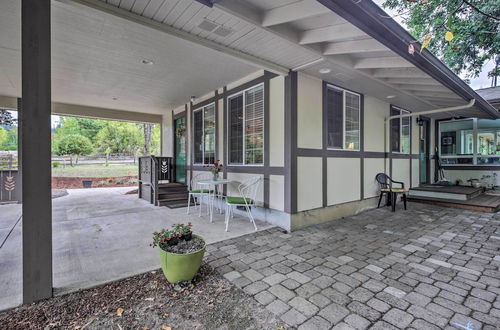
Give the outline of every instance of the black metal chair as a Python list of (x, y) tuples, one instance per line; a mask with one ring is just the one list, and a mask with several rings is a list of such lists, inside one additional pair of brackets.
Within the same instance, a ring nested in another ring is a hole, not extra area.
[[(407, 201), (406, 190), (403, 182), (397, 181), (394, 180), (384, 173), (378, 173), (375, 178), (380, 188), (380, 194), (377, 208), (379, 208), (382, 199), (385, 193), (386, 197), (386, 204), (387, 206), (391, 205), (393, 213), (395, 211), (396, 203), (398, 194), (402, 194), (402, 198), (404, 203), (404, 209), (407, 210)], [(401, 186), (400, 188), (393, 187), (393, 184), (397, 184)]]

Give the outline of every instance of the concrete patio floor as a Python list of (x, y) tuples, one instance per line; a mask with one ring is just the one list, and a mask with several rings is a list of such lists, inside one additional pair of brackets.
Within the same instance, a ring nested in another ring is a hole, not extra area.
[(409, 203), (409, 211), (399, 210), (393, 214), (386, 208), (364, 212), (358, 215), (303, 229), (287, 234), (276, 228), (209, 246), (208, 262), (227, 278), (288, 324), (301, 330), (338, 329), (471, 329), (500, 329), (500, 215)]
[[(70, 195), (53, 199), (53, 264), (54, 286), (56, 294), (93, 286), (110, 281), (151, 270), (159, 267), (158, 252), (149, 246), (153, 232), (163, 228), (169, 228), (172, 224), (192, 222), (194, 232), (204, 237), (208, 244), (254, 232), (252, 224), (245, 218), (237, 216), (232, 220), (229, 233), (224, 231), (224, 216), (219, 214), (214, 215), (214, 222), (210, 223), (206, 214), (199, 218), (197, 211), (193, 209), (190, 216), (186, 214), (186, 208), (172, 209), (164, 207), (155, 207), (143, 200), (138, 199), (137, 195), (124, 195), (131, 187), (117, 188), (79, 189), (68, 190)], [(22, 303), (22, 252), (21, 248), (22, 232), (21, 205), (0, 205), (0, 243), (4, 242), (0, 250), (0, 310), (16, 306)], [(259, 230), (271, 228), (273, 226), (257, 221)]]

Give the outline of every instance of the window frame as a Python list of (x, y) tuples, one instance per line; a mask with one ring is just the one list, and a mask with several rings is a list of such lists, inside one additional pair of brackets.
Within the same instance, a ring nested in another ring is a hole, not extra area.
[[(389, 121), (389, 127), (391, 134), (389, 143), (390, 151), (391, 153), (405, 155), (412, 155), (412, 123), (411, 116), (404, 118), (409, 118), (409, 152), (403, 152), (402, 150), (403, 142), (402, 144), (403, 138), (403, 127), (402, 122), (403, 118), (394, 118)], [(392, 133), (392, 129), (391, 125), (393, 120), (399, 120), (399, 151), (392, 151), (392, 140), (393, 138)], [(411, 114), (413, 112), (394, 105), (390, 105), (390, 111), (389, 115), (392, 116), (392, 109), (399, 110), (399, 115), (407, 114)]]
[[(325, 134), (327, 135), (326, 140), (327, 150), (359, 152), (361, 148), (362, 141), (361, 140), (362, 136), (361, 131), (363, 129), (361, 120), (362, 94), (340, 87), (327, 83), (325, 89), (325, 93), (328, 93), (328, 89), (334, 89), (332, 90), (342, 91), (342, 114), (343, 118), (342, 127), (342, 148), (328, 146), (328, 137), (329, 131), (328, 126), (328, 122), (325, 124), (326, 130)], [(358, 123), (359, 127), (358, 134), (358, 149), (350, 149), (346, 148), (346, 92), (358, 96)], [(328, 104), (325, 105), (326, 116), (324, 120), (327, 120), (328, 116)], [(323, 97), (327, 100), (327, 94)]]
[[(267, 110), (265, 106), (266, 105), (265, 98), (265, 89), (264, 82), (253, 85), (253, 86), (239, 91), (227, 96), (226, 99), (226, 130), (228, 133), (226, 137), (226, 158), (229, 166), (251, 166), (264, 167), (265, 161), (265, 142), (266, 138), (265, 125), (265, 120), (266, 118), (265, 113)], [(250, 90), (254, 89), (259, 87), (263, 88), (262, 89), (263, 115), (262, 122), (263, 120), (263, 134), (262, 163), (246, 164), (246, 130), (245, 126), (246, 110), (246, 100), (245, 93)], [(242, 102), (243, 116), (243, 132), (242, 137), (243, 141), (242, 156), (242, 163), (230, 163), (230, 146), (229, 142), (230, 134), (229, 135), (230, 127), (230, 99), (240, 96), (242, 94), (243, 104)]]
[[(471, 166), (476, 167), (479, 169), (482, 167), (498, 167), (500, 170), (500, 164), (479, 164), (478, 161), (479, 158), (500, 158), (500, 155), (484, 155), (479, 153), (478, 133), (481, 128), (478, 128), (478, 118), (463, 118), (459, 119), (442, 120), (438, 121), (438, 150), (440, 159), (467, 158), (472, 159), (472, 164), (443, 164), (443, 166), (450, 167)], [(461, 155), (443, 156), (441, 152), (441, 124), (449, 122), (456, 122), (459, 121), (472, 121), (472, 125), (473, 145), (472, 155)], [(500, 131), (500, 127), (497, 133)]]
[[(192, 112), (193, 113), (192, 118), (194, 118), (194, 113), (200, 111), (201, 111), (202, 115), (202, 158), (203, 161), (201, 163), (195, 161), (195, 152), (194, 147), (195, 143), (194, 139), (195, 133), (195, 123), (193, 119), (193, 132), (192, 136), (193, 142), (192, 141), (193, 151), (193, 165), (200, 165), (202, 166), (211, 164), (205, 164), (205, 126), (205, 108), (212, 106), (214, 107), (214, 118), (215, 116), (214, 133), (215, 139), (217, 139), (217, 110), (215, 102), (212, 102), (207, 104), (200, 107), (194, 109)], [(214, 157), (214, 162), (217, 157), (217, 144), (215, 144)]]

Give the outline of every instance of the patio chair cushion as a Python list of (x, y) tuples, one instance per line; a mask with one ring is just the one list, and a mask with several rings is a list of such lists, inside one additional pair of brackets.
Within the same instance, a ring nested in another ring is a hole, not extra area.
[[(243, 197), (232, 197), (228, 196), (224, 198), (228, 204), (240, 204), (245, 205), (245, 198)], [(252, 199), (248, 198), (246, 198), (246, 202), (248, 205), (253, 204), (254, 201)]]
[(189, 193), (203, 193), (207, 194), (208, 193), (212, 193), (212, 190), (204, 189), (198, 189), (196, 190), (190, 190)]
[(396, 193), (402, 193), (406, 192), (406, 189), (400, 188), (394, 188), (390, 189), (388, 188), (384, 188), (380, 190), (384, 192), (388, 192), (390, 191)]

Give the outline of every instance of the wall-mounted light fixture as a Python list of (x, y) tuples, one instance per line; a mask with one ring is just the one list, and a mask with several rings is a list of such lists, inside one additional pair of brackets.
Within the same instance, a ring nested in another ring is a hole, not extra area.
[(424, 122), (424, 120), (419, 116), (416, 117), (416, 122), (418, 126), (423, 126)]

